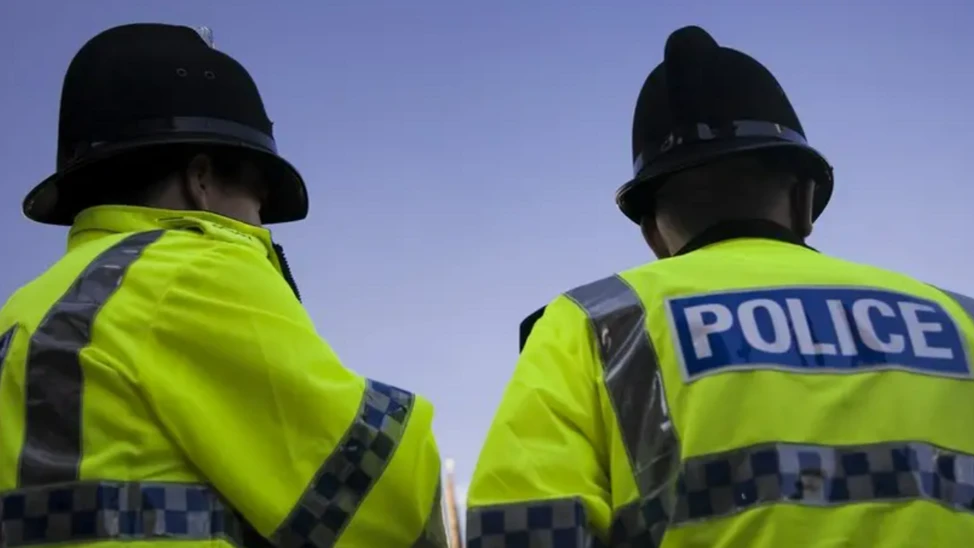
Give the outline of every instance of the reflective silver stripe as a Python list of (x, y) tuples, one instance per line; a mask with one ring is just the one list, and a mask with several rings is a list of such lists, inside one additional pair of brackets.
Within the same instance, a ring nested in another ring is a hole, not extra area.
[(1, 335), (0, 336), (0, 372), (2, 372), (4, 362), (15, 332), (18, 326), (14, 325)]
[(51, 307), (30, 338), (26, 366), (26, 410), (25, 439), (19, 461), (19, 485), (26, 486), (77, 481), (82, 454), (81, 401), (83, 378), (79, 352), (90, 343), (91, 331), (96, 315), (120, 285), (129, 266), (140, 257), (145, 248), (160, 238), (164, 232), (160, 230), (135, 234), (122, 240), (102, 253), (90, 263), (62, 297)]
[[(0, 338), (0, 384), (2, 380), (4, 368), (4, 363), (17, 329), (17, 325), (14, 325), (5, 332)], [(4, 427), (2, 417), (0, 417), (0, 433)], [(2, 542), (2, 538), (0, 538), (0, 546), (3, 546)], [(2, 395), (2, 390), (0, 390), (0, 395)]]
[(661, 495), (637, 500), (616, 510), (610, 530), (610, 539), (609, 546), (613, 548), (627, 548), (656, 547), (662, 545), (663, 537), (669, 524), (669, 513), (672, 507), (668, 508), (664, 507)]
[(565, 295), (585, 311), (589, 318), (601, 353), (605, 385), (615, 413), (641, 497), (656, 497), (679, 468), (679, 444), (668, 415), (663, 386), (656, 354), (646, 326), (646, 312), (638, 295), (620, 276), (612, 276), (572, 290)]
[(474, 508), (468, 510), (466, 524), (466, 548), (507, 548), (513, 546), (529, 546), (533, 548), (595, 548), (603, 545), (588, 532), (585, 508), (578, 499), (570, 498)]
[(413, 545), (413, 548), (450, 548), (449, 542), (447, 536), (443, 512), (442, 493), (442, 486), (438, 483), (436, 489), (432, 506), (423, 531), (420, 536)]
[(854, 446), (825, 446), (781, 443), (760, 445), (689, 459), (676, 486), (679, 499), (672, 522), (680, 523), (731, 515), (761, 504), (786, 503), (821, 507), (853, 503), (899, 501), (926, 499), (966, 513), (974, 511), (974, 456), (951, 451), (921, 442), (894, 442)]
[(325, 462), (302, 498), (286, 520), (271, 537), (273, 543), (280, 548), (324, 548), (334, 546), (373, 485), (378, 481), (395, 452), (407, 427), (415, 397), (409, 392), (372, 380), (368, 380), (358, 416), (347, 431), (344, 439)]
[(15, 333), (17, 328), (16, 324), (0, 336), (0, 375), (1, 377), (4, 367), (4, 363)]
[(974, 320), (974, 299), (965, 295), (938, 288), (938, 289), (947, 295), (957, 303), (966, 313), (970, 317), (973, 322)]
[(0, 494), (0, 523), (2, 527), (2, 547), (17, 547), (68, 542), (75, 543), (116, 540), (151, 540), (155, 539), (202, 540), (221, 538), (243, 545), (244, 532), (249, 530), (208, 486), (193, 484), (163, 483), (79, 482), (53, 486), (33, 487)]

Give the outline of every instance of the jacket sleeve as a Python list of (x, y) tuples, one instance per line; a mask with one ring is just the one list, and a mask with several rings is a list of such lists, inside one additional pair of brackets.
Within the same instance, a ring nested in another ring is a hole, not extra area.
[(285, 281), (266, 258), (245, 246), (222, 243), (196, 255), (181, 271), (160, 302), (144, 351), (139, 382), (165, 430), (200, 472), (261, 536), (278, 546), (332, 546), (340, 535), (340, 546), (446, 547), (440, 504), (440, 460), (431, 428), (433, 408), (425, 399), (398, 388), (364, 378), (344, 368), (328, 344), (317, 335), (311, 321)]
[(601, 380), (601, 372), (587, 317), (577, 306), (565, 297), (560, 297), (547, 306), (528, 338), (494, 419), (478, 461), (468, 493), (466, 534), (469, 547), (517, 545), (516, 538), (544, 539), (548, 543), (536, 545), (556, 548), (585, 547), (590, 536), (605, 538), (609, 526), (611, 507), (604, 424), (600, 410), (598, 384)]

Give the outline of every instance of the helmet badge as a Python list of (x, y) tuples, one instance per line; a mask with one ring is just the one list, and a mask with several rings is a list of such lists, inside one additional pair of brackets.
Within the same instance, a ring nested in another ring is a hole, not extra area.
[(216, 49), (213, 37), (213, 32), (211, 28), (207, 26), (202, 26), (194, 28), (194, 29), (200, 36), (207, 45), (211, 48)]

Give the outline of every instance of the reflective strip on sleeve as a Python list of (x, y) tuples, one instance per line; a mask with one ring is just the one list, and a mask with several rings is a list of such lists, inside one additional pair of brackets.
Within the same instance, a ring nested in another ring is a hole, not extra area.
[(583, 505), (576, 499), (559, 499), (555, 500), (528, 502), (471, 509), (467, 512), (466, 529), (467, 548), (505, 548), (515, 546), (529, 546), (533, 548), (597, 548), (603, 545), (587, 531), (587, 521)]
[(42, 544), (67, 543), (75, 544), (100, 541), (136, 541), (161, 539), (190, 540), (226, 539), (241, 546), (255, 544), (246, 540), (249, 527), (237, 518), (209, 487), (195, 484), (89, 482), (27, 488), (0, 495), (0, 530), (3, 546), (12, 548)]
[(0, 336), (0, 375), (2, 375), (5, 359), (17, 328), (16, 324)]
[(346, 432), (344, 439), (323, 465), (295, 509), (271, 537), (272, 543), (283, 548), (324, 548), (334, 546), (373, 485), (378, 481), (402, 439), (413, 407), (414, 397), (410, 392), (372, 380), (368, 380), (358, 417)]
[(3, 364), (4, 362), (15, 332), (16, 332), (17, 326), (15, 325), (0, 336), (0, 372), (2, 372)]
[(79, 352), (89, 344), (95, 316), (119, 287), (127, 270), (141, 255), (144, 249), (162, 237), (164, 230), (133, 234), (125, 238), (96, 257), (47, 313), (34, 332), (29, 342), (26, 366), (26, 388), (25, 439), (19, 461), (19, 485), (27, 486), (77, 481), (82, 455), (82, 404), (83, 378)]
[[(2, 382), (2, 377), (4, 369), (4, 363), (11, 344), (17, 329), (17, 325), (15, 325), (7, 330), (0, 338), (0, 382)], [(0, 418), (0, 432), (4, 428), (2, 416)], [(4, 545), (0, 542), (0, 546)]]
[(423, 531), (420, 536), (413, 545), (413, 548), (449, 548), (449, 543), (447, 536), (443, 511), (442, 490), (442, 486), (438, 483), (436, 489), (432, 506)]
[(665, 507), (661, 495), (637, 500), (616, 510), (610, 530), (610, 547), (615, 548), (627, 547), (652, 548), (661, 546), (663, 537), (670, 522), (669, 516), (673, 507)]
[[(674, 504), (672, 489), (668, 489), (679, 470), (680, 458), (679, 443), (668, 414), (663, 384), (656, 353), (646, 327), (646, 311), (637, 293), (620, 277), (616, 275), (577, 288), (565, 294), (588, 314), (600, 351), (605, 386), (616, 416), (641, 500), (653, 501), (651, 509), (620, 511), (613, 529), (613, 544), (617, 538), (638, 539), (646, 536), (659, 540), (665, 531), (667, 514)], [(645, 520), (645, 512), (662, 512), (663, 519)]]

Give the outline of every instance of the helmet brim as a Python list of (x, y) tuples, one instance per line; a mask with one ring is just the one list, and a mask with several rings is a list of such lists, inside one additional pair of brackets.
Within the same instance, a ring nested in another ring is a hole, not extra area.
[(30, 220), (43, 224), (59, 226), (70, 226), (83, 208), (82, 201), (72, 200), (70, 196), (77, 196), (96, 190), (91, 186), (98, 184), (87, 176), (93, 168), (102, 166), (105, 162), (123, 155), (162, 146), (179, 145), (223, 146), (249, 151), (262, 170), (265, 178), (273, 183), (268, 185), (268, 195), (261, 209), (261, 220), (263, 224), (274, 224), (301, 220), (307, 217), (309, 206), (306, 186), (299, 172), (288, 162), (274, 153), (229, 136), (202, 134), (191, 134), (150, 136), (113, 145), (106, 145), (86, 155), (85, 159), (51, 175), (35, 186), (26, 196), (23, 203), (23, 213)]
[(802, 176), (814, 179), (816, 183), (813, 207), (813, 215), (816, 220), (827, 206), (833, 192), (833, 180), (831, 167), (822, 155), (807, 145), (764, 137), (745, 137), (731, 140), (714, 141), (698, 143), (673, 152), (647, 166), (635, 177), (621, 186), (616, 193), (616, 202), (623, 214), (633, 222), (638, 224), (644, 215), (651, 212), (653, 206), (653, 198), (669, 177), (686, 170), (695, 168), (739, 154), (765, 152), (769, 154), (790, 155), (796, 169)]

